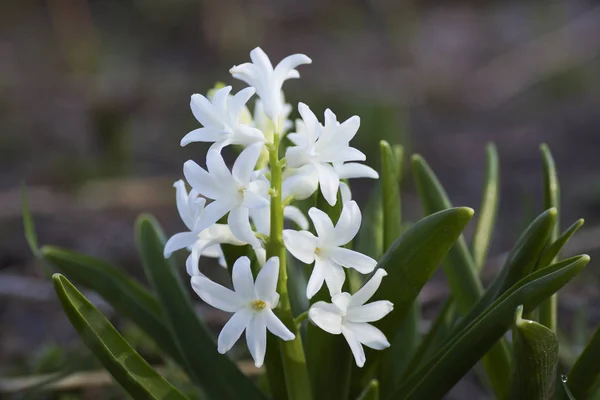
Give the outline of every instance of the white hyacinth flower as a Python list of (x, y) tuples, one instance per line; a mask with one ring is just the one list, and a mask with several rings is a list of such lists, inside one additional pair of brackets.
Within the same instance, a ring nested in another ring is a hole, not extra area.
[(188, 133), (181, 141), (181, 147), (193, 142), (214, 142), (217, 149), (233, 144), (248, 146), (254, 143), (265, 141), (263, 133), (257, 128), (241, 123), (241, 118), (247, 111), (245, 104), (256, 91), (252, 88), (247, 88), (242, 90), (235, 95), (230, 96), (231, 86), (227, 86), (215, 91), (211, 101), (201, 94), (195, 94), (191, 96), (190, 106), (195, 118), (204, 126)]
[(344, 293), (334, 295), (331, 303), (321, 301), (317, 302), (309, 309), (308, 316), (311, 322), (327, 332), (335, 335), (342, 334), (349, 345), (358, 367), (363, 367), (366, 360), (363, 345), (376, 350), (383, 350), (391, 345), (381, 331), (369, 323), (377, 321), (384, 317), (393, 310), (393, 303), (383, 300), (365, 304), (379, 288), (382, 278), (388, 274), (384, 269), (378, 269), (370, 280), (358, 291), (354, 294)]
[(325, 282), (331, 295), (340, 294), (345, 278), (343, 267), (352, 268), (363, 274), (367, 274), (373, 271), (377, 263), (375, 260), (361, 253), (342, 247), (353, 239), (358, 232), (361, 222), (361, 212), (355, 201), (350, 201), (344, 205), (339, 219), (335, 227), (326, 213), (314, 207), (309, 210), (309, 214), (317, 233), (318, 237), (305, 230), (301, 231), (287, 230), (282, 231), (285, 246), (294, 257), (306, 264), (315, 263), (314, 267), (308, 282), (306, 295), (310, 299), (316, 294)]
[[(295, 68), (303, 64), (309, 64), (313, 61), (304, 54), (295, 54), (284, 58), (274, 69), (269, 58), (261, 48), (257, 47), (251, 51), (250, 55), (252, 62), (234, 66), (230, 70), (232, 76), (245, 82), (249, 85), (255, 88), (264, 105), (264, 110), (266, 114), (274, 123), (278, 124), (282, 114), (285, 104), (282, 93), (282, 86), (285, 80), (290, 79), (299, 78), (299, 73)], [(277, 131), (284, 127), (276, 126)]]
[[(262, 131), (265, 137), (267, 142), (273, 142), (274, 136), (275, 133), (282, 134), (289, 131), (292, 127), (292, 123), (288, 118), (288, 117), (292, 110), (292, 105), (285, 103), (283, 103), (278, 119), (275, 123), (266, 115), (262, 100), (258, 99), (255, 103), (253, 116), (254, 126)], [(277, 127), (279, 132), (275, 132)]]
[(198, 192), (214, 201), (207, 205), (198, 223), (197, 229), (202, 230), (207, 228), (229, 213), (227, 222), (234, 236), (238, 239), (256, 247), (260, 247), (260, 242), (255, 236), (252, 230), (249, 219), (249, 209), (260, 208), (269, 206), (268, 194), (269, 186), (268, 182), (261, 178), (255, 178), (254, 169), (263, 147), (262, 143), (256, 143), (243, 150), (235, 161), (231, 172), (227, 167), (219, 151), (213, 149), (208, 151), (206, 159), (208, 171), (202, 168), (192, 160), (188, 160), (184, 165), (184, 175), (191, 186)]
[[(320, 124), (314, 113), (303, 103), (299, 103), (298, 109), (302, 117), (302, 124), (297, 124), (297, 132), (291, 133), (287, 136), (295, 145), (287, 148), (286, 153), (286, 161), (288, 166), (292, 168), (298, 168), (298, 174), (290, 178), (290, 180), (296, 179), (307, 188), (316, 186), (317, 180), (323, 196), (330, 205), (335, 205), (341, 176), (331, 163), (342, 164), (349, 161), (364, 161), (366, 158), (364, 154), (355, 148), (349, 146), (349, 142), (356, 134), (360, 125), (360, 118), (356, 115), (339, 124), (334, 113), (328, 108), (325, 112), (325, 125)], [(288, 183), (290, 192), (298, 191), (296, 182)]]
[(198, 259), (202, 256), (218, 258), (220, 259), (222, 255), (219, 245), (225, 243), (236, 245), (244, 245), (245, 243), (235, 238), (227, 225), (221, 224), (216, 224), (207, 229), (202, 230), (198, 229), (200, 227), (199, 222), (205, 208), (206, 199), (199, 197), (199, 193), (193, 189), (188, 193), (182, 179), (173, 184), (176, 190), (176, 200), (178, 212), (188, 231), (175, 234), (169, 239), (165, 245), (164, 252), (164, 257), (169, 258), (173, 252), (185, 248), (190, 249), (191, 253), (186, 261), (186, 268), (189, 275), (196, 275), (200, 273), (198, 269)]
[(256, 367), (261, 367), (264, 360), (267, 343), (266, 329), (275, 335), (286, 341), (293, 340), (295, 336), (277, 317), (272, 310), (278, 305), (279, 295), (276, 291), (279, 272), (279, 257), (273, 257), (268, 260), (259, 272), (255, 282), (252, 274), (248, 257), (241, 257), (235, 262), (232, 272), (233, 291), (218, 284), (203, 276), (195, 276), (191, 278), (191, 286), (202, 300), (214, 307), (234, 314), (223, 328), (218, 338), (218, 351), (222, 354), (231, 349), (245, 330), (248, 348), (255, 362)]

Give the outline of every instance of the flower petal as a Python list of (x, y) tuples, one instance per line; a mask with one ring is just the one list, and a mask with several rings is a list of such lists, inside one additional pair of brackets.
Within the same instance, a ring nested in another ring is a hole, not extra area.
[(198, 239), (197, 233), (189, 232), (182, 232), (174, 235), (170, 238), (165, 245), (163, 254), (165, 258), (169, 258), (173, 252), (193, 245)]
[(212, 175), (211, 175), (192, 160), (189, 160), (184, 163), (183, 173), (188, 183), (199, 193), (209, 198), (214, 199), (222, 196), (223, 192), (218, 182), (217, 183)]
[(264, 71), (272, 72), (273, 68), (271, 62), (269, 58), (266, 54), (260, 47), (255, 47), (250, 53), (250, 57), (253, 63), (259, 68)]
[(259, 368), (263, 365), (266, 349), (266, 330), (265, 313), (260, 312), (258, 313), (253, 313), (254, 315), (246, 329), (246, 339), (249, 350), (255, 362), (255, 366)]
[(317, 245), (317, 238), (312, 233), (305, 231), (283, 230), (283, 241), (288, 251), (296, 258), (306, 264), (311, 264), (314, 260), (314, 255)]
[(273, 306), (274, 300), (275, 300), (280, 266), (278, 257), (274, 256), (269, 259), (258, 273), (255, 284), (255, 290), (258, 298), (268, 302)]
[(230, 92), (231, 92), (232, 88), (231, 86), (226, 86), (215, 91), (212, 97), (212, 103), (217, 111), (221, 112), (227, 109), (227, 104)]
[(221, 141), (225, 139), (227, 135), (223, 130), (214, 128), (202, 127), (191, 131), (187, 134), (181, 139), (180, 146), (183, 147), (190, 143), (195, 142), (216, 142)]
[(208, 228), (214, 224), (218, 221), (230, 211), (234, 206), (229, 200), (215, 200), (205, 207), (204, 211), (197, 222), (195, 227), (194, 227), (196, 231), (202, 231)]
[(339, 187), (342, 202), (345, 203), (352, 200), (352, 195), (351, 190), (349, 185), (343, 181), (340, 181), (340, 189)]
[(234, 264), (232, 270), (232, 282), (235, 291), (243, 301), (250, 302), (256, 299), (256, 294), (254, 288), (254, 280), (250, 265), (250, 261), (248, 257), (244, 256), (237, 259)]
[(332, 296), (332, 303), (345, 315), (347, 312), (349, 303), (351, 299), (351, 295), (349, 293), (343, 292), (345, 293), (340, 293)]
[(319, 182), (320, 189), (323, 196), (328, 203), (332, 206), (336, 205), (337, 198), (337, 194), (339, 186), (339, 177), (335, 171), (332, 166), (326, 163), (320, 163), (316, 165)]
[(336, 162), (359, 161), (365, 161), (366, 157), (364, 153), (355, 148), (347, 146), (341, 146), (332, 144), (319, 151), (320, 160), (323, 161), (335, 163)]
[(295, 54), (288, 56), (281, 60), (274, 70), (274, 79), (277, 83), (282, 82), (287, 79), (299, 77), (299, 74), (294, 70), (295, 74), (289, 75), (293, 70), (300, 65), (304, 64), (308, 64), (312, 63), (312, 60), (304, 54)]
[(335, 227), (335, 231), (333, 235), (334, 239), (333, 243), (336, 246), (342, 246), (350, 242), (357, 234), (360, 228), (362, 218), (360, 210), (356, 202), (354, 201), (349, 201), (343, 205), (343, 208), (337, 223)]
[(378, 301), (357, 307), (349, 308), (347, 312), (347, 319), (351, 322), (357, 323), (372, 322), (380, 320), (393, 310), (393, 304), (388, 301), (382, 300)]
[(323, 261), (316, 259), (315, 266), (320, 263), (324, 264), (325, 279), (330, 295), (334, 296), (340, 294), (345, 280), (345, 273), (342, 267), (328, 261)]
[(285, 341), (294, 340), (295, 336), (281, 321), (273, 312), (271, 309), (265, 309), (263, 312), (267, 329), (272, 333)]
[(252, 87), (248, 87), (241, 90), (236, 94), (229, 99), (229, 111), (236, 117), (238, 117), (244, 107), (251, 97), (255, 94), (256, 90)]
[(259, 157), (263, 147), (262, 143), (255, 143), (242, 151), (234, 163), (232, 170), (233, 177), (239, 182), (245, 184), (249, 183)]
[(306, 217), (298, 207), (292, 206), (286, 206), (284, 209), (284, 217), (290, 220), (296, 224), (300, 229), (305, 230), (309, 230), (309, 223)]
[(186, 260), (186, 271), (190, 277), (193, 276), (204, 276), (199, 270), (199, 259), (201, 255), (201, 249), (197, 246), (192, 246), (192, 250)]
[(295, 199), (302, 200), (309, 197), (317, 190), (319, 181), (318, 180), (318, 175), (314, 166), (309, 164), (299, 168), (295, 174), (285, 179), (282, 185), (283, 197), (294, 196)]
[(341, 180), (342, 179), (365, 178), (378, 179), (379, 177), (378, 173), (372, 168), (366, 165), (358, 163), (352, 162), (348, 163), (334, 163), (334, 168), (338, 174)]
[(203, 276), (193, 276), (191, 279), (191, 284), (193, 289), (203, 301), (212, 306), (227, 312), (235, 312), (244, 307), (245, 305), (238, 294), (218, 284)]
[(359, 368), (363, 367), (366, 361), (366, 357), (362, 346), (352, 331), (342, 326), (341, 331), (345, 338), (353, 354), (356, 363)]
[(218, 352), (223, 354), (230, 350), (237, 341), (250, 322), (253, 316), (252, 311), (246, 308), (243, 308), (235, 313), (223, 327), (218, 337)]
[(335, 305), (322, 301), (318, 301), (311, 306), (308, 313), (308, 317), (311, 322), (323, 330), (331, 334), (340, 334), (342, 325), (342, 317), (339, 310)]
[(352, 268), (363, 274), (371, 273), (377, 264), (377, 261), (359, 252), (340, 247), (333, 247), (328, 250), (328, 257), (336, 263), (347, 268)]
[(227, 221), (232, 233), (237, 239), (245, 242), (254, 247), (260, 246), (260, 241), (256, 237), (252, 229), (249, 218), (249, 212), (248, 208), (240, 207), (235, 207), (230, 212)]
[(219, 150), (211, 147), (206, 154), (206, 164), (209, 172), (218, 186), (226, 189), (224, 191), (223, 188), (220, 192), (229, 194), (232, 189), (235, 190), (235, 183), (233, 180), (232, 175), (227, 166)]
[(326, 270), (327, 266), (323, 264), (324, 263), (316, 259), (315, 264), (312, 271), (307, 284), (306, 293), (308, 299), (311, 299), (321, 288), (325, 280), (326, 274)]
[(349, 307), (357, 307), (362, 305), (368, 301), (374, 294), (378, 289), (384, 276), (387, 276), (387, 271), (381, 268), (378, 268), (370, 279), (356, 292), (352, 296)]
[(333, 224), (329, 216), (324, 212), (316, 207), (312, 207), (308, 212), (309, 216), (312, 221), (319, 239), (319, 244), (327, 244), (332, 243), (335, 239), (334, 237), (335, 233)]
[(213, 105), (205, 96), (198, 94), (192, 94), (190, 101), (190, 107), (193, 114), (197, 121), (206, 127), (216, 128), (224, 126)]
[(371, 325), (366, 323), (354, 323), (344, 322), (344, 328), (352, 332), (356, 340), (368, 347), (377, 350), (382, 350), (390, 346), (390, 344), (383, 333), (378, 329)]

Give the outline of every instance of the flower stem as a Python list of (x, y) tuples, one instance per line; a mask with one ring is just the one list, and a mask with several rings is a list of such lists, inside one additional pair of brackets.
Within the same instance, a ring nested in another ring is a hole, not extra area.
[[(281, 320), (295, 336), (295, 340), (287, 341), (279, 341), (287, 391), (288, 399), (293, 400), (306, 400), (311, 398), (311, 393), (304, 351), (299, 331), (292, 314), (290, 300), (287, 285), (286, 250), (283, 243), (283, 215), (282, 188), (282, 163), (279, 157), (279, 135), (275, 134), (273, 145), (269, 146), (269, 161), (271, 173), (271, 183), (270, 200), (271, 208), (270, 235), (267, 245), (267, 259), (274, 256), (279, 257), (280, 265), (279, 278), (277, 290), (280, 296), (279, 304), (275, 311)], [(267, 356), (267, 373), (269, 373), (269, 361)]]

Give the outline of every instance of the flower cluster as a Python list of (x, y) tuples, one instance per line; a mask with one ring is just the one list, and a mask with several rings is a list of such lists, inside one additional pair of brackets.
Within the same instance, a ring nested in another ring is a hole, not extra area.
[[(191, 111), (201, 126), (185, 135), (181, 142), (182, 147), (194, 142), (212, 143), (205, 157), (206, 168), (191, 160), (184, 163), (183, 173), (190, 188), (189, 193), (183, 180), (175, 182), (177, 209), (188, 231), (175, 234), (168, 241), (164, 250), (165, 258), (181, 248), (190, 251), (185, 265), (194, 291), (207, 303), (226, 312), (234, 313), (218, 337), (218, 352), (229, 351), (245, 330), (248, 348), (257, 366), (261, 366), (265, 358), (267, 330), (285, 341), (296, 340), (298, 328), (282, 323), (279, 296), (288, 296), (285, 285), (286, 266), (280, 252), (272, 250), (283, 245), (298, 261), (313, 265), (305, 295), (310, 299), (326, 286), (332, 302), (315, 301), (308, 312), (310, 321), (330, 334), (342, 334), (348, 342), (358, 366), (363, 367), (365, 360), (363, 345), (375, 349), (387, 348), (389, 344), (382, 332), (368, 323), (381, 319), (394, 308), (388, 300), (365, 304), (377, 289), (386, 273), (379, 268), (365, 285), (353, 295), (344, 291), (347, 269), (353, 269), (362, 274), (370, 274), (376, 269), (376, 260), (346, 247), (357, 234), (361, 224), (361, 212), (356, 202), (352, 201), (350, 189), (345, 180), (352, 178), (378, 178), (377, 171), (359, 162), (367, 159), (363, 153), (349, 144), (359, 129), (360, 119), (356, 115), (340, 123), (333, 111), (326, 109), (322, 123), (306, 104), (299, 103), (297, 108), (301, 118), (293, 123), (288, 119), (293, 107), (285, 102), (282, 86), (287, 79), (299, 78), (298, 66), (311, 63), (311, 59), (302, 54), (287, 56), (275, 68), (260, 47), (250, 53), (252, 62), (234, 66), (230, 71), (233, 77), (250, 85), (233, 95), (231, 86), (223, 87), (206, 96), (195, 94), (191, 97)], [(199, 257), (217, 257), (221, 265), (226, 266), (222, 245), (249, 246), (255, 254), (256, 269), (248, 257), (240, 257), (231, 267), (233, 291), (213, 282), (199, 271)], [(304, 213), (292, 202), (309, 198), (317, 192), (333, 207), (340, 198), (343, 203), (339, 219), (334, 223), (328, 214), (314, 206), (308, 212), (313, 231)], [(221, 151), (230, 144), (242, 148), (230, 171), (222, 156)], [(298, 229), (283, 229), (283, 224), (272, 223), (284, 217)], [(258, 98), (251, 114), (246, 103), (256, 94)], [(286, 146), (284, 159), (279, 157), (280, 146)]]

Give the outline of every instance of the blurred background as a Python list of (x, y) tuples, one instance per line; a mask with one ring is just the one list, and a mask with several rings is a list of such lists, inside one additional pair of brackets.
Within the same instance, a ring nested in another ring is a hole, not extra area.
[[(136, 216), (145, 211), (155, 214), (170, 235), (182, 227), (176, 212), (172, 182), (182, 177), (182, 162), (191, 158), (201, 163), (205, 148), (199, 143), (180, 149), (180, 138), (198, 125), (188, 108), (191, 93), (205, 93), (218, 81), (231, 83), (237, 91), (245, 85), (231, 78), (227, 69), (248, 59), (250, 50), (260, 45), (275, 62), (297, 51), (311, 56), (314, 64), (300, 67), (301, 81), (288, 81), (284, 87), (289, 103), (306, 102), (319, 115), (329, 107), (343, 120), (356, 114), (363, 120), (354, 145), (367, 153), (369, 165), (378, 168), (378, 140), (404, 144), (408, 154), (420, 152), (435, 170), (455, 204), (478, 208), (484, 175), (486, 142), (496, 142), (500, 154), (502, 187), (499, 219), (491, 251), (491, 267), (509, 250), (523, 228), (541, 209), (542, 172), (539, 145), (547, 142), (554, 154), (562, 186), (562, 226), (584, 216), (587, 227), (571, 242), (569, 250), (594, 254), (600, 229), (600, 2), (589, 0), (504, 1), (366, 0), (219, 0), (26, 0), (1, 2), (0, 8), (0, 377), (0, 399), (19, 378), (53, 371), (66, 360), (81, 360), (82, 369), (96, 369), (59, 306), (50, 283), (28, 249), (22, 232), (20, 182), (26, 182), (41, 244), (57, 244), (111, 261), (143, 279), (133, 240), (132, 226)], [(597, 261), (560, 295), (561, 328), (569, 332), (586, 321), (598, 324), (600, 311), (592, 306), (600, 299)], [(52, 398), (123, 398), (122, 392), (90, 377)], [(417, 220), (422, 214), (406, 162), (403, 185), (403, 212), (407, 220)], [(436, 308), (447, 292), (441, 276), (424, 290), (420, 299), (425, 313)], [(448, 398), (487, 398), (475, 380), (464, 379)], [(152, 362), (153, 348), (133, 327), (111, 318)], [(365, 205), (372, 182), (356, 181), (354, 188), (358, 203)]]

